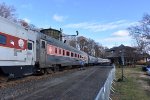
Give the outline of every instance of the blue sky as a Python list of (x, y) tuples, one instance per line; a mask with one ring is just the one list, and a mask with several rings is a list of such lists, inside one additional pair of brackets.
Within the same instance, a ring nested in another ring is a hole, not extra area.
[(142, 17), (144, 13), (146, 13), (150, 14), (150, 0), (0, 0), (0, 2), (4, 2), (8, 5), (13, 5), (16, 9), (17, 17), (21, 19), (23, 19), (31, 23), (40, 28), (49, 28), (49, 27), (58, 29), (62, 28), (64, 33), (67, 34), (75, 34), (76, 30), (78, 30), (80, 36), (84, 36), (88, 38), (90, 38), (98, 42), (104, 46), (110, 47), (117, 46), (121, 44), (132, 46), (133, 42), (126, 28), (130, 26), (131, 25), (135, 25)]

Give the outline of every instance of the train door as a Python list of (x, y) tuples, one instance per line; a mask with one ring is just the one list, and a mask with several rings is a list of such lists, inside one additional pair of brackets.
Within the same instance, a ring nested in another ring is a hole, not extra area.
[(46, 41), (41, 39), (40, 42), (40, 67), (42, 67), (42, 68), (46, 66)]
[(33, 65), (34, 63), (34, 42), (29, 40), (28, 43), (27, 57), (27, 61), (29, 65)]

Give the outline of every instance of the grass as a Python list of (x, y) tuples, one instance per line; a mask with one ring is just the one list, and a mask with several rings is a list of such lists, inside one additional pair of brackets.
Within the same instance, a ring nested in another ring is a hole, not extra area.
[[(150, 92), (145, 90), (144, 89), (142, 86), (143, 85), (145, 85), (138, 82), (140, 81), (147, 82), (149, 83), (148, 86), (149, 84), (150, 86), (150, 79), (144, 79), (140, 78), (140, 77), (142, 70), (141, 72), (141, 67), (137, 67), (133, 68), (124, 68), (124, 76), (127, 78), (123, 80), (125, 81), (115, 82), (115, 85), (113, 86), (115, 89), (115, 93), (112, 93), (112, 100), (150, 100), (150, 96), (148, 95)], [(122, 78), (121, 77), (121, 68), (116, 68), (116, 79)], [(144, 73), (144, 72), (142, 73), (143, 75)]]

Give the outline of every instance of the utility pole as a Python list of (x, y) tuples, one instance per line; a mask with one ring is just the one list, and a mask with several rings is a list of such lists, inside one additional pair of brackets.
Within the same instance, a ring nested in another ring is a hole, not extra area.
[(78, 36), (79, 34), (79, 32), (77, 31), (75, 32), (78, 34), (74, 35), (62, 35), (61, 37), (73, 36)]
[[(61, 35), (61, 39), (63, 37), (67, 37), (72, 36), (70, 37), (75, 37), (79, 35), (79, 33), (80, 32), (76, 31), (76, 35)], [(66, 41), (65, 39), (64, 44)]]
[(123, 70), (124, 64), (124, 50), (122, 50), (121, 53), (122, 67), (122, 80), (123, 82), (124, 74)]
[(122, 66), (122, 74), (121, 81), (124, 81), (125, 76), (124, 75), (124, 70), (125, 60), (124, 59), (125, 55), (124, 57), (125, 50), (123, 49), (119, 52), (121, 52), (121, 56)]

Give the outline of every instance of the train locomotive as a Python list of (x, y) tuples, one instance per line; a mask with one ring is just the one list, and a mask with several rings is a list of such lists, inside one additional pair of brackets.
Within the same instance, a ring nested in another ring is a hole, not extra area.
[[(0, 17), (0, 73), (2, 73), (11, 78), (20, 77), (24, 76), (25, 75), (31, 75), (31, 74), (39, 72), (44, 73), (48, 72), (50, 70), (56, 70), (64, 66), (75, 66), (80, 65), (80, 61), (82, 60), (87, 66), (90, 62), (90, 64), (95, 63), (95, 61), (98, 61), (96, 58), (90, 56), (86, 53), (77, 49), (74, 48), (60, 41), (40, 32), (35, 31), (25, 28), (10, 21), (4, 18)], [(93, 58), (91, 62), (90, 58)], [(93, 59), (95, 60), (94, 62)]]

